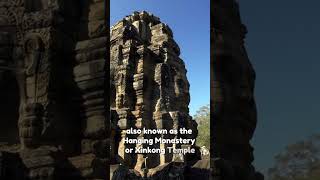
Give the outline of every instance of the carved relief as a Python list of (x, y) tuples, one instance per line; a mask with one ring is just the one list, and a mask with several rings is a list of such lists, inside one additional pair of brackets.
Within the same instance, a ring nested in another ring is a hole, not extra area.
[[(15, 150), (25, 170), (16, 171), (23, 177), (29, 179), (69, 179), (106, 179), (105, 169), (107, 158), (106, 150), (108, 146), (106, 113), (105, 90), (104, 82), (105, 74), (104, 64), (106, 51), (104, 47), (107, 39), (103, 28), (105, 23), (97, 20), (104, 20), (103, 8), (96, 9), (93, 7), (99, 7), (103, 1), (92, 1), (82, 4), (77, 1), (35, 0), (0, 0), (0, 32), (9, 31), (12, 35), (13, 53), (12, 58), (14, 62), (11, 68), (16, 72), (19, 84), (21, 101), (19, 110), (20, 114), (17, 126), (19, 126), (20, 148)], [(77, 13), (91, 8), (90, 15), (84, 12), (84, 18)], [(87, 24), (91, 34), (82, 28)], [(71, 168), (66, 169), (65, 163), (69, 163)], [(74, 27), (82, 27), (75, 31)], [(88, 22), (81, 21), (86, 18)], [(64, 173), (58, 170), (63, 169)], [(0, 151), (3, 151), (2, 145)]]
[(26, 0), (3, 0), (0, 2), (0, 6), (7, 7), (17, 7), (22, 6), (24, 5), (24, 1)]
[(36, 35), (31, 35), (26, 39), (25, 44), (25, 59), (26, 69), (26, 73), (28, 76), (33, 75), (38, 73), (40, 64), (43, 59), (44, 47), (44, 45), (40, 37)]
[[(119, 22), (111, 28), (111, 45), (110, 49), (111, 53), (110, 60), (112, 67), (111, 71), (114, 73), (112, 81), (115, 82), (117, 90), (114, 96), (117, 96), (117, 105), (115, 108), (120, 118), (119, 123), (120, 129), (122, 136), (119, 144), (118, 153), (124, 160), (124, 162), (136, 161), (134, 164), (130, 163), (126, 165), (142, 173), (145, 162), (149, 168), (164, 164), (173, 161), (173, 155), (168, 153), (164, 155), (144, 154), (137, 154), (129, 157), (123, 150), (129, 145), (122, 143), (127, 136), (125, 130), (131, 128), (154, 128), (177, 129), (182, 127), (186, 127), (194, 130), (196, 137), (196, 124), (188, 114), (189, 94), (189, 85), (187, 80), (185, 67), (183, 62), (179, 57), (179, 48), (173, 38), (172, 33), (169, 27), (160, 22), (160, 19), (147, 12), (136, 12)], [(165, 148), (168, 146), (178, 147), (179, 146), (161, 144), (160, 147)], [(145, 156), (149, 158), (144, 162)], [(145, 137), (142, 133), (139, 137)], [(131, 119), (130, 113), (134, 115)], [(135, 107), (130, 105), (135, 103)], [(172, 138), (180, 137), (178, 135)]]

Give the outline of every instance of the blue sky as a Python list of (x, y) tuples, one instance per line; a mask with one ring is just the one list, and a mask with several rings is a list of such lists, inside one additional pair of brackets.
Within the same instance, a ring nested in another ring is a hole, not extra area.
[(275, 155), (284, 150), (286, 145), (302, 140), (313, 134), (320, 133), (320, 123), (319, 119), (320, 101), (320, 56), (319, 51), (320, 33), (319, 12), (320, 1), (313, 1), (303, 2), (300, 0), (269, 0), (267, 1), (240, 1), (241, 16), (244, 23), (248, 28), (248, 32), (246, 41), (247, 51), (257, 73), (256, 86), (255, 92), (258, 109), (258, 126), (254, 136), (253, 143), (255, 150), (255, 163), (257, 168), (264, 171), (273, 165)]
[(112, 25), (123, 18), (127, 15), (131, 15), (135, 11), (140, 11), (144, 10), (152, 13), (160, 18), (162, 22), (168, 24), (174, 33), (174, 38), (180, 47), (181, 51), (180, 57), (185, 61), (187, 71), (187, 75), (190, 85), (191, 102), (189, 106), (191, 115), (194, 115), (198, 108), (204, 105), (209, 104), (210, 100), (210, 1), (208, 0), (195, 1), (177, 0), (111, 0), (110, 15), (111, 15), (110, 22)]

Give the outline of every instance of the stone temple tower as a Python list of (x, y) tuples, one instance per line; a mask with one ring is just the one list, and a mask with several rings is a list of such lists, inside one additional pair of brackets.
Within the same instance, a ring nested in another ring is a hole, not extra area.
[[(155, 154), (128, 154), (123, 151), (131, 145), (124, 143), (124, 138), (127, 138), (126, 130), (131, 128), (138, 129), (146, 128), (151, 129), (178, 129), (182, 127), (193, 130), (194, 134), (182, 137), (185, 138), (194, 138), (197, 136), (196, 123), (189, 114), (188, 104), (190, 100), (189, 89), (189, 83), (186, 76), (187, 72), (183, 60), (179, 58), (180, 52), (179, 47), (173, 38), (173, 34), (170, 28), (165, 24), (161, 22), (159, 18), (147, 12), (135, 12), (131, 15), (126, 17), (111, 27), (110, 45), (111, 56), (110, 60), (111, 68), (110, 80), (111, 94), (112, 134), (111, 139), (114, 139), (111, 150), (113, 157), (117, 156), (126, 164), (132, 168), (139, 169), (144, 168), (144, 158), (147, 157), (146, 164), (150, 168), (170, 162), (174, 159), (173, 155), (168, 153), (163, 155)], [(178, 148), (175, 144), (156, 144), (154, 148), (160, 148), (164, 149), (168, 146), (172, 146)], [(179, 138), (182, 136), (178, 134), (176, 135), (161, 135), (165, 138)], [(152, 138), (151, 135), (146, 135), (140, 134), (139, 137)]]
[(214, 0), (212, 4), (211, 17), (211, 43), (212, 47), (211, 52), (211, 79), (213, 80), (211, 84), (211, 104), (213, 115), (213, 130), (212, 134), (213, 142), (212, 155), (216, 160), (214, 164), (221, 171), (215, 175), (226, 179), (249, 180), (264, 179), (260, 173), (256, 173), (253, 166), (251, 164), (253, 160), (253, 149), (250, 143), (252, 137), (257, 123), (257, 114), (254, 96), (254, 90), (255, 72), (249, 60), (244, 44), (244, 39), (247, 32), (246, 28), (241, 22), (238, 4), (235, 0)]

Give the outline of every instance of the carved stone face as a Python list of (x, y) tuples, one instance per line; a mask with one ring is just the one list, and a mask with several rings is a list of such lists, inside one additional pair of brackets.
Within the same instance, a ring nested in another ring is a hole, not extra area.
[(183, 96), (184, 92), (185, 85), (183, 80), (179, 78), (178, 77), (175, 81), (175, 86), (176, 94), (178, 97)]
[(213, 81), (211, 88), (211, 96), (214, 130), (213, 136), (215, 144), (213, 155), (219, 157), (226, 159), (234, 163), (240, 164), (245, 166), (251, 163), (252, 159), (252, 149), (249, 143), (255, 129), (256, 123), (256, 108), (253, 96), (255, 74), (244, 47), (244, 38), (246, 30), (239, 19), (239, 16), (232, 16), (227, 13), (230, 7), (225, 4), (216, 4), (214, 13), (215, 23), (212, 32), (213, 35), (211, 40), (213, 45), (211, 50), (212, 54), (211, 74)]
[[(111, 34), (111, 70), (114, 74), (115, 84), (116, 94), (116, 105), (117, 113), (125, 112), (123, 116), (119, 115), (120, 119), (119, 127), (123, 133), (129, 126), (132, 121), (136, 127), (175, 129), (181, 125), (189, 128), (189, 121), (192, 121), (188, 113), (188, 106), (190, 98), (189, 91), (189, 84), (186, 75), (186, 70), (183, 61), (179, 57), (180, 54), (178, 46), (174, 40), (171, 32), (167, 26), (159, 21), (159, 19), (150, 14), (143, 12), (134, 14), (125, 18), (112, 27)], [(142, 155), (138, 154), (134, 158), (124, 156), (124, 148), (126, 146), (121, 139), (118, 151), (119, 155), (125, 159), (135, 159), (134, 168), (140, 171), (144, 163)], [(168, 153), (164, 155), (146, 155), (153, 161), (148, 161), (148, 167), (154, 167), (169, 160), (173, 156)], [(177, 114), (177, 118), (174, 118), (172, 114)], [(120, 78), (123, 73), (125, 78)], [(126, 137), (124, 132), (122, 138)], [(141, 137), (145, 135), (141, 134)]]
[(183, 78), (179, 76), (176, 76), (174, 81), (175, 87), (175, 94), (178, 101), (179, 101), (182, 108), (187, 109), (190, 101), (189, 86), (188, 82)]
[(213, 76), (214, 81), (212, 95), (213, 95), (214, 115), (219, 116), (218, 120), (225, 121), (222, 123), (231, 123), (243, 124), (238, 128), (242, 128), (245, 133), (243, 136), (248, 136), (245, 138), (251, 138), (250, 135), (254, 130), (256, 121), (256, 111), (253, 96), (253, 90), (255, 75), (248, 58), (242, 48), (235, 48), (227, 34), (220, 33), (216, 33), (214, 43), (215, 45), (213, 65)]

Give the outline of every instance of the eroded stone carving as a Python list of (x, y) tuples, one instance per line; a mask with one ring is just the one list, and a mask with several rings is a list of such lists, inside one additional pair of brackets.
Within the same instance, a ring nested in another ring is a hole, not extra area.
[[(110, 50), (110, 60), (111, 68), (110, 73), (112, 90), (114, 91), (111, 98), (112, 110), (116, 115), (112, 121), (117, 122), (118, 134), (120, 134), (120, 141), (118, 147), (112, 146), (118, 150), (111, 150), (116, 153), (113, 157), (119, 156), (121, 162), (130, 168), (133, 168), (142, 174), (146, 164), (150, 169), (173, 161), (176, 157), (169, 153), (163, 155), (155, 154), (129, 154), (124, 152), (125, 149), (135, 145), (124, 144), (124, 139), (133, 135), (126, 135), (126, 130), (131, 128), (138, 129), (146, 128), (149, 129), (178, 129), (183, 127), (193, 130), (193, 134), (182, 138), (196, 138), (197, 134), (197, 123), (190, 117), (188, 106), (190, 100), (189, 89), (189, 83), (186, 77), (186, 70), (183, 60), (179, 58), (180, 50), (173, 38), (173, 34), (170, 28), (165, 24), (161, 22), (159, 18), (147, 12), (144, 11), (140, 12), (135, 12), (131, 15), (126, 17), (111, 27), (110, 38), (111, 43)], [(169, 146), (179, 148), (178, 144), (160, 144), (160, 148), (165, 149)], [(164, 138), (181, 138), (182, 134), (172, 135), (163, 135)], [(147, 137), (152, 138), (151, 136), (141, 134), (136, 138)]]
[[(21, 175), (18, 179), (107, 179), (107, 149), (108, 145), (106, 111), (105, 76), (106, 32), (101, 32), (106, 30), (104, 8), (104, 0), (99, 0), (82, 2), (78, 1), (35, 0), (0, 0), (0, 56), (5, 55), (0, 61), (0, 85), (3, 86), (1, 79), (2, 74), (12, 74), (18, 85), (14, 95), (20, 99), (20, 104), (17, 108), (10, 110), (11, 114), (19, 114), (18, 118), (9, 117), (16, 122), (16, 127), (19, 131), (18, 136), (21, 142), (16, 144), (0, 143), (0, 150), (8, 154), (8, 156), (14, 155), (22, 161), (15, 161), (24, 168), (16, 169), (17, 174)], [(1, 165), (2, 172), (0, 175), (0, 179), (7, 179), (6, 171), (18, 168), (9, 163)], [(4, 121), (0, 121), (1, 131), (6, 131)]]

